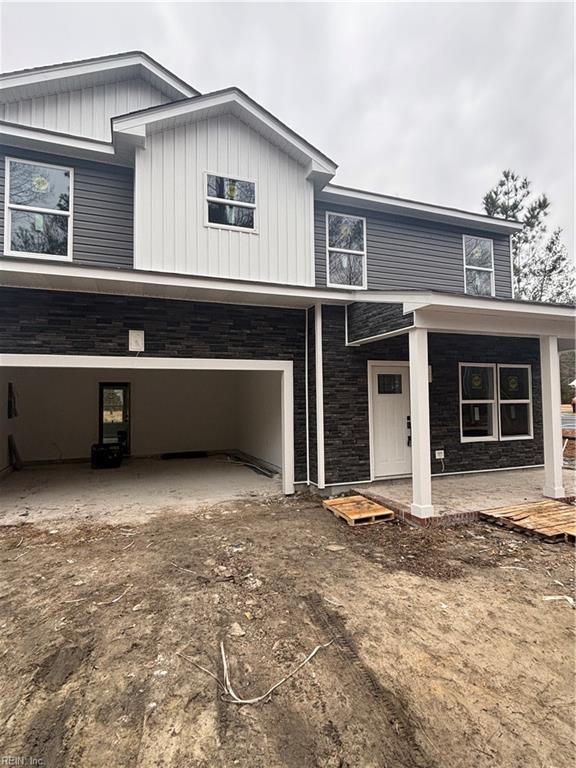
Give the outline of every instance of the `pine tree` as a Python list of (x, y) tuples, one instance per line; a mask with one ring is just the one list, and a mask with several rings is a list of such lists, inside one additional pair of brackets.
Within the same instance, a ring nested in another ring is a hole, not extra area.
[(574, 267), (569, 262), (567, 248), (561, 240), (561, 229), (554, 230), (538, 257), (527, 264), (523, 275), (524, 291), (524, 297), (532, 301), (567, 303), (573, 302), (576, 296), (576, 277)]
[(545, 194), (534, 197), (530, 181), (510, 170), (505, 170), (500, 180), (483, 198), (483, 208), (488, 215), (517, 220), (523, 224), (523, 229), (512, 236), (513, 269), (515, 297), (524, 300), (566, 303), (576, 301), (576, 279), (574, 266), (561, 239), (561, 230), (557, 229), (548, 238), (545, 220), (551, 205)]

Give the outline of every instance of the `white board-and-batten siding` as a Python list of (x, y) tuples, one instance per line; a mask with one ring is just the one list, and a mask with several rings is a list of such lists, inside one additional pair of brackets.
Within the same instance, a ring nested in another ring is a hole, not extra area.
[[(209, 119), (186, 123), (147, 136), (145, 148), (137, 149), (135, 181), (135, 269), (303, 285), (313, 285), (312, 223), (313, 219), (313, 185), (306, 178), (305, 168), (235, 116), (223, 115)], [(256, 182), (256, 232), (244, 231), (206, 226), (206, 172)]]
[(12, 102), (0, 103), (0, 119), (24, 125), (105, 141), (111, 141), (111, 130), (110, 119), (115, 116), (165, 103), (169, 99), (141, 77), (124, 80)]

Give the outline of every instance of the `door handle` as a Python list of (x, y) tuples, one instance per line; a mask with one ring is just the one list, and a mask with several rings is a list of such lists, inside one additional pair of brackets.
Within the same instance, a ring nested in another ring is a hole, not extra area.
[(411, 418), (409, 414), (406, 419), (407, 437), (407, 446), (411, 448)]

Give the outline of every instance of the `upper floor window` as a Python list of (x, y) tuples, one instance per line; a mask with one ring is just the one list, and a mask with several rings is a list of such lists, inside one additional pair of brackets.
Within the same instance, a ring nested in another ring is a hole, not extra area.
[(66, 260), (72, 260), (72, 198), (73, 172), (72, 168), (11, 158), (6, 158), (5, 233), (4, 251), (6, 255), (45, 257)]
[(210, 174), (206, 174), (207, 200), (207, 224), (220, 227), (256, 231), (255, 217), (256, 211), (256, 186), (254, 182)]
[(495, 292), (494, 277), (493, 243), (492, 239), (463, 235), (465, 279), (465, 293), (484, 296), (493, 296)]
[(366, 264), (366, 218), (327, 212), (326, 217), (327, 243), (327, 285), (334, 287), (367, 288)]

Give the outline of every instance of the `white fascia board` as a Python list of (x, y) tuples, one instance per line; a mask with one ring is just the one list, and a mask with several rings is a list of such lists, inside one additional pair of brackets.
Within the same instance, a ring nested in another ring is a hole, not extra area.
[(192, 97), (198, 95), (198, 91), (192, 88), (171, 73), (143, 54), (135, 52), (131, 54), (121, 54), (99, 59), (62, 64), (0, 75), (0, 90), (5, 92), (39, 84), (44, 85), (53, 81), (72, 78), (87, 77), (113, 71), (116, 69), (134, 66), (141, 66), (145, 69), (155, 78), (183, 97)]
[(415, 326), (411, 325), (397, 330), (385, 332), (368, 337), (359, 339), (354, 341), (346, 341), (346, 347), (352, 347), (361, 346), (394, 337), (406, 334)]
[(237, 299), (243, 302), (247, 297), (279, 300), (286, 306), (310, 306), (316, 302), (335, 305), (344, 305), (357, 302), (370, 303), (400, 303), (408, 298), (406, 294), (401, 294), (382, 292), (370, 294), (362, 290), (320, 288), (272, 283), (262, 283), (231, 279), (214, 278), (209, 276), (190, 276), (176, 273), (142, 270), (93, 267), (17, 257), (0, 257), (0, 285), (20, 287), (39, 287), (56, 288), (58, 283), (74, 283), (75, 287), (69, 290), (123, 293), (130, 295), (152, 295), (152, 291), (158, 288), (158, 296), (166, 298), (182, 298), (190, 300), (194, 292), (224, 296), (229, 303)]
[(113, 117), (112, 122), (112, 132), (122, 132), (138, 127), (150, 125), (160, 121), (171, 120), (184, 116), (193, 116), (197, 113), (237, 101), (230, 93), (222, 93), (209, 97), (203, 96), (181, 102), (177, 102), (153, 107)]
[(146, 137), (146, 128), (144, 124), (139, 124), (122, 130), (122, 134), (144, 138)]
[(142, 296), (158, 298), (221, 302), (226, 303), (251, 303), (261, 305), (296, 307), (306, 307), (318, 302), (330, 304), (342, 304), (357, 300), (353, 292), (344, 292), (268, 283), (248, 283), (243, 281), (215, 279), (208, 277), (190, 277), (176, 274), (77, 266), (55, 262), (26, 260), (18, 257), (8, 259), (0, 257), (0, 286), (11, 287), (27, 287), (56, 290), (65, 290)]
[(432, 332), (483, 335), (492, 335), (504, 337), (537, 337), (543, 335), (552, 335), (564, 339), (575, 339), (576, 329), (573, 316), (566, 317), (563, 313), (532, 313), (526, 309), (524, 313), (486, 312), (467, 312), (455, 310), (441, 310), (429, 308), (414, 311), (414, 327), (427, 329)]
[(0, 367), (100, 368), (148, 370), (208, 370), (231, 371), (273, 371), (291, 374), (293, 370), (293, 362), (289, 360), (198, 358), (173, 358), (138, 356), (61, 355), (55, 354), (9, 354), (0, 354)]
[(307, 169), (306, 176), (307, 179), (312, 182), (316, 190), (320, 190), (333, 178), (335, 170), (327, 170), (325, 165), (322, 165), (313, 160), (309, 164)]
[(201, 93), (196, 89), (192, 88), (163, 68), (158, 66), (155, 62), (145, 57), (140, 57), (141, 61), (140, 60), (141, 65), (160, 80), (164, 82), (180, 93), (185, 97), (190, 98), (198, 95)]
[(480, 214), (398, 198), (390, 196), (327, 184), (325, 188), (316, 196), (319, 201), (364, 208), (437, 221), (443, 221), (455, 224), (465, 224), (486, 230), (507, 232), (518, 231), (522, 229), (522, 224), (486, 216)]
[(112, 143), (74, 136), (42, 129), (18, 125), (4, 121), (0, 121), (0, 142), (12, 146), (29, 148), (41, 151), (56, 152), (95, 159), (104, 157), (108, 159), (115, 154), (115, 149)]
[(4, 121), (0, 121), (0, 138), (3, 142), (6, 138), (11, 138), (25, 139), (37, 142), (43, 142), (95, 152), (107, 154), (114, 154), (114, 148), (112, 143), (87, 138), (77, 137), (67, 134), (17, 124)]
[(270, 300), (286, 306), (310, 306), (316, 302), (337, 305), (359, 302), (364, 303), (403, 304), (404, 312), (422, 312), (429, 308), (435, 317), (438, 310), (455, 311), (458, 317), (492, 316), (508, 322), (509, 317), (537, 316), (560, 319), (574, 324), (576, 316), (574, 308), (550, 305), (537, 305), (516, 301), (483, 300), (459, 296), (386, 292), (367, 292), (360, 290), (345, 290), (295, 286), (278, 283), (260, 283), (172, 273), (81, 266), (13, 257), (0, 257), (0, 285), (19, 287), (39, 287), (97, 292), (123, 293), (127, 295), (153, 295), (153, 290), (158, 289), (158, 297), (192, 299), (194, 294), (223, 296), (227, 302), (245, 301), (250, 297), (255, 301)]
[[(509, 315), (538, 315), (551, 317), (555, 316), (570, 319), (576, 323), (576, 308), (572, 306), (548, 304), (538, 304), (516, 300), (495, 299), (491, 297), (481, 297), (465, 296), (458, 294), (416, 293), (404, 298), (403, 304), (405, 313), (428, 308), (435, 310), (465, 310), (469, 312), (498, 315), (504, 314)], [(401, 296), (396, 301), (402, 301)]]
[(264, 128), (294, 148), (302, 157), (310, 161), (309, 174), (325, 174), (326, 179), (333, 177), (338, 166), (295, 134), (269, 113), (236, 89), (200, 96), (181, 102), (153, 107), (138, 112), (112, 118), (112, 129), (115, 134), (161, 122), (172, 121), (185, 118), (190, 120), (208, 117), (212, 112), (219, 113), (226, 107), (243, 119), (249, 118), (251, 123)]

